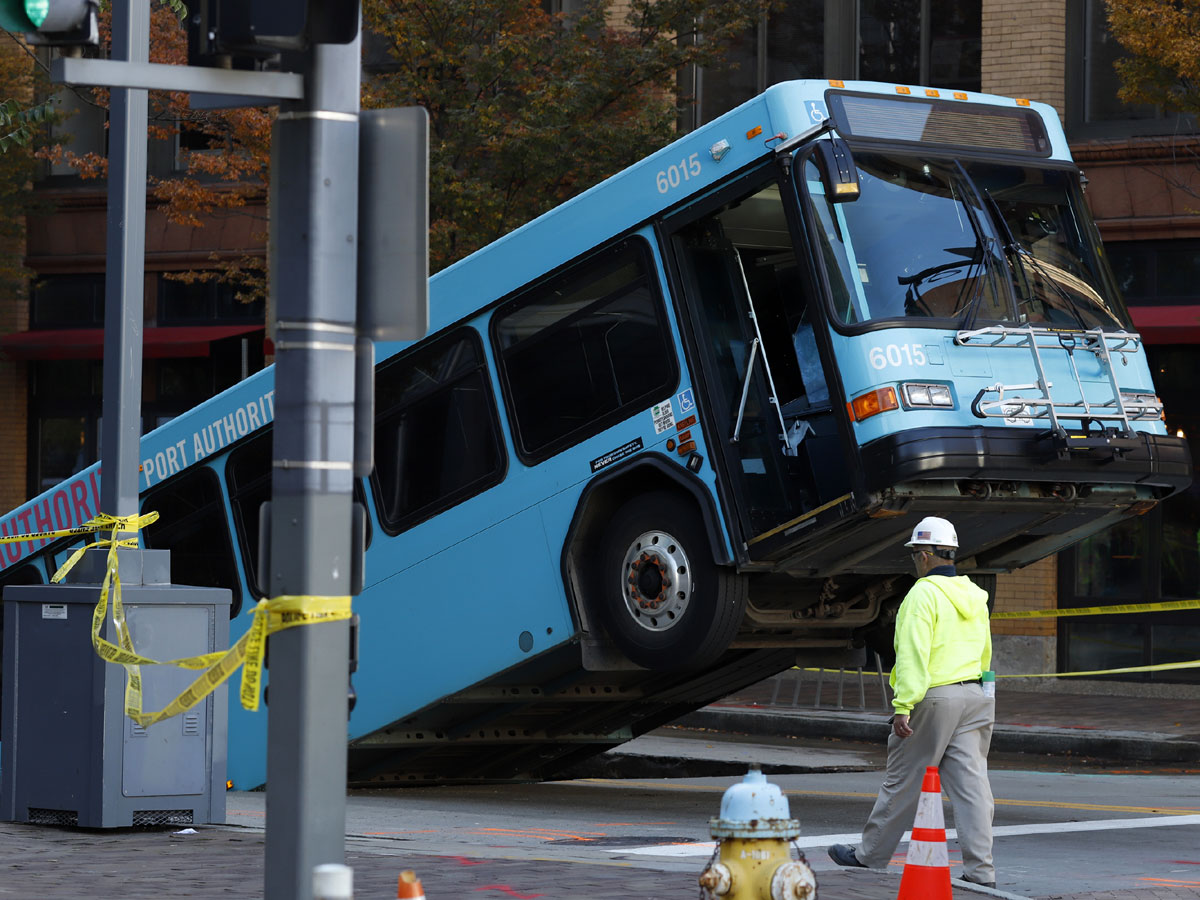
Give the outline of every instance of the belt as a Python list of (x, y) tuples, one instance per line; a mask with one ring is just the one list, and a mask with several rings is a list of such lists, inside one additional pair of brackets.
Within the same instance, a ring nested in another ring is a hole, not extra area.
[(961, 685), (974, 684), (982, 684), (982, 678), (977, 678), (975, 679), (967, 680), (955, 683)]

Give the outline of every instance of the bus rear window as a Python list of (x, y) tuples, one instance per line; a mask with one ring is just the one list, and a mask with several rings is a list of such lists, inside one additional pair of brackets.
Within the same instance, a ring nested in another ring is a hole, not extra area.
[(520, 454), (527, 463), (536, 463), (588, 437), (671, 392), (677, 377), (675, 359), (661, 298), (642, 242), (627, 241), (566, 271), (503, 305), (493, 319), (492, 331)]

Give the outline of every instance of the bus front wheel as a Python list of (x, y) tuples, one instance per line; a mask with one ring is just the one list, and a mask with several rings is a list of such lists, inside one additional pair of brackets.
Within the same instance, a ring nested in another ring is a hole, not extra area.
[(619, 508), (607, 526), (599, 555), (599, 601), (596, 610), (614, 643), (630, 660), (646, 668), (660, 670), (698, 668), (714, 661), (729, 646), (742, 620), (746, 602), (746, 580), (729, 569), (715, 565), (700, 515), (693, 504), (671, 492), (655, 492), (635, 497)]

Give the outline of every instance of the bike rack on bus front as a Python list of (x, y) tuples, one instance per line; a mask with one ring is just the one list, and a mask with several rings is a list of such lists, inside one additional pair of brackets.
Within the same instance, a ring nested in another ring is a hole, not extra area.
[[(1006, 384), (998, 382), (979, 391), (971, 405), (972, 412), (979, 418), (1028, 419), (1048, 419), (1057, 452), (1061, 457), (1076, 452), (1107, 451), (1117, 457), (1142, 445), (1130, 421), (1160, 418), (1163, 406), (1157, 397), (1147, 392), (1122, 392), (1116, 380), (1112, 354), (1120, 354), (1121, 364), (1128, 365), (1128, 354), (1137, 352), (1141, 344), (1140, 336), (1127, 332), (1106, 332), (1098, 328), (1080, 332), (1068, 332), (1036, 327), (989, 326), (979, 329), (959, 331), (954, 339), (957, 345), (1001, 349), (1027, 349), (1033, 356), (1037, 381), (1030, 384)], [(1042, 350), (1066, 351), (1080, 399), (1072, 402), (1055, 401), (1041, 354)], [(1094, 353), (1107, 375), (1112, 399), (1097, 402), (1088, 400), (1074, 356), (1077, 350)], [(1006, 392), (1038, 390), (1041, 396), (1010, 395)], [(1078, 430), (1069, 431), (1061, 419), (1078, 420)]]

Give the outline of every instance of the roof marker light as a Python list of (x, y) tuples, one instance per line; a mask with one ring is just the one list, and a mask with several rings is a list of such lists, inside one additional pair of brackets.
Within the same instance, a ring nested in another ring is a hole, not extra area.
[(964, 92), (953, 92), (954, 99), (961, 100), (968, 100), (968, 94)]
[(911, 95), (911, 88), (904, 86), (896, 86), (895, 90), (898, 94), (907, 95)]
[(1026, 107), (1030, 106), (1031, 102), (1029, 99), (1019, 98), (1016, 101), (1017, 105)]
[(756, 126), (756, 127), (746, 132), (746, 139), (751, 140), (758, 136), (762, 134), (763, 130), (762, 126)]
[(927, 97), (936, 98), (940, 97), (939, 91), (935, 89), (929, 89), (925, 89), (925, 94)]

